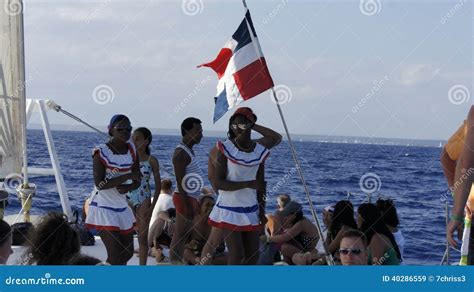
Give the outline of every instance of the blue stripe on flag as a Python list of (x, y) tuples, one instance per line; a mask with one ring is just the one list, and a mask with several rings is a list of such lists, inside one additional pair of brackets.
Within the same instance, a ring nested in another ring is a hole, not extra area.
[(227, 102), (227, 97), (225, 85), (224, 84), (224, 88), (222, 92), (216, 97), (215, 98), (215, 104), (214, 119), (213, 121), (214, 123), (222, 117), (227, 111), (229, 107), (228, 100)]
[(251, 43), (251, 38), (249, 33), (247, 24), (245, 18), (241, 23), (238, 28), (232, 36), (233, 39), (237, 42), (237, 46), (234, 50), (234, 54), (241, 48), (250, 43)]
[(248, 10), (245, 16), (245, 17), (247, 20), (249, 24), (252, 31), (254, 37), (257, 37), (257, 35), (254, 27), (253, 24), (250, 14), (249, 10)]

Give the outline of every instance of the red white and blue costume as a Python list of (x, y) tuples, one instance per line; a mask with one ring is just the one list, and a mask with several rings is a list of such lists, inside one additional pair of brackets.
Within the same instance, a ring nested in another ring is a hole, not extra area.
[[(123, 234), (129, 233), (133, 231), (135, 223), (135, 218), (126, 198), (126, 194), (120, 194), (116, 188), (98, 190), (95, 185), (90, 201), (89, 211), (86, 220), (86, 227), (90, 229), (94, 229), (98, 231), (104, 230), (113, 231), (117, 231)], [(106, 176), (105, 180), (120, 176), (131, 172), (132, 167), (137, 158), (136, 150), (133, 143), (127, 143), (129, 151), (125, 154), (114, 154), (112, 150), (105, 144), (97, 146), (93, 151), (93, 156), (98, 155), (102, 163), (106, 169)]]
[[(228, 191), (218, 190), (219, 194), (217, 201), (209, 217), (209, 224), (214, 227), (223, 228), (235, 231), (252, 231), (256, 230), (260, 227), (259, 208), (256, 189), (246, 188), (234, 191)], [(227, 172), (226, 179), (233, 182), (255, 180), (259, 167), (269, 155), (270, 151), (258, 142), (252, 152), (245, 152), (238, 149), (229, 139), (225, 141), (217, 143), (218, 150), (227, 158)]]

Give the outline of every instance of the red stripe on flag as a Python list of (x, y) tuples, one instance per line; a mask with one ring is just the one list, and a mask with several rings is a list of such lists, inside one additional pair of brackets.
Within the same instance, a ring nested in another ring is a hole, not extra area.
[(233, 75), (236, 84), (243, 99), (246, 100), (251, 98), (271, 88), (274, 84), (269, 72), (264, 58), (263, 57), (246, 66), (235, 73)]
[(228, 48), (222, 48), (215, 60), (211, 61), (212, 62), (207, 63), (197, 66), (198, 68), (202, 66), (204, 66), (212, 68), (217, 74), (219, 79), (223, 76), (227, 67), (229, 61), (233, 54), (232, 50)]

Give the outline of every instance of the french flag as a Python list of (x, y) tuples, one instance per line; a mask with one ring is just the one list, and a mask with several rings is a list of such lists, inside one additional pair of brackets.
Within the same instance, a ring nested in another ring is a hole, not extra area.
[(250, 12), (247, 10), (245, 17), (235, 32), (220, 51), (215, 60), (198, 66), (199, 67), (204, 66), (209, 67), (216, 72), (219, 80), (217, 87), (217, 95), (215, 99), (214, 123), (224, 115), (229, 110), (242, 102), (251, 98), (271, 88), (274, 84), (268, 69), (258, 41), (256, 33), (251, 19)]

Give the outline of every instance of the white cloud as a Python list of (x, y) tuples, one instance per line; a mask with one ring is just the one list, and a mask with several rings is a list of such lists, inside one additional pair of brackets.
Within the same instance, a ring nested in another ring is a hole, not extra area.
[(53, 15), (59, 18), (60, 20), (65, 21), (74, 21), (72, 22), (80, 21), (84, 21), (91, 15), (93, 11), (84, 7), (83, 8), (79, 7), (73, 7), (75, 6), (71, 7), (58, 7), (53, 10)]
[(440, 70), (428, 64), (411, 64), (403, 67), (400, 72), (399, 82), (403, 85), (410, 86), (420, 84), (431, 81), (436, 76), (439, 71)]

